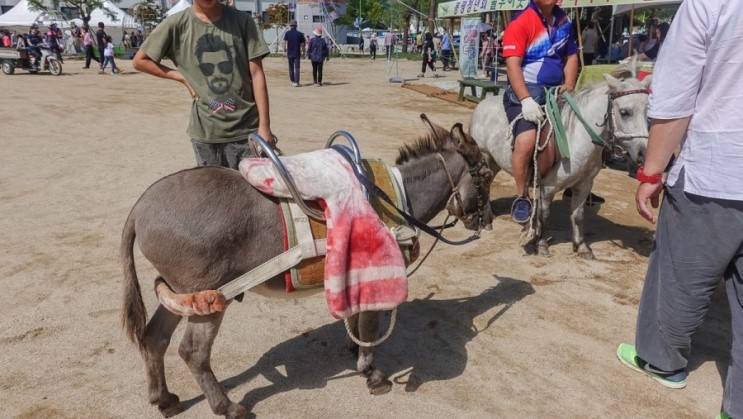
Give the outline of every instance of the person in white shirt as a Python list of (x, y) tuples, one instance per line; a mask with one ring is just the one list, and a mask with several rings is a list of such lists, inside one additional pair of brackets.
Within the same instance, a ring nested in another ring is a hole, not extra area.
[(105, 40), (106, 42), (103, 56), (104, 60), (99, 74), (104, 74), (107, 64), (111, 63), (111, 75), (116, 75), (119, 71), (116, 66), (114, 57), (114, 53), (115, 47), (112, 41), (112, 36), (106, 36)]
[[(628, 367), (650, 376), (667, 387), (682, 388), (686, 385), (687, 367), (692, 335), (700, 328), (710, 307), (711, 296), (720, 280), (724, 280), (730, 308), (732, 341), (731, 358), (725, 381), (721, 418), (743, 418), (743, 184), (740, 180), (743, 175), (743, 79), (740, 75), (743, 61), (743, 10), (739, 4), (725, 0), (686, 0), (680, 6), (661, 49), (654, 70), (648, 114), (652, 120), (645, 164), (637, 170), (637, 178), (641, 183), (635, 196), (638, 214), (658, 225), (640, 303), (635, 340), (636, 346), (621, 344), (617, 350), (618, 359)], [(662, 174), (679, 145), (681, 150), (666, 179), (663, 203), (657, 219), (648, 207), (648, 201), (657, 208), (663, 187)]]

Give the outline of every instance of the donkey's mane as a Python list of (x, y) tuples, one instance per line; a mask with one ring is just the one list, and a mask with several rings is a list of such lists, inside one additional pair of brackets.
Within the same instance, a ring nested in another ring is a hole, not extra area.
[(450, 140), (449, 132), (444, 136), (435, 135), (431, 132), (415, 141), (412, 145), (408, 144), (403, 145), (399, 150), (399, 155), (395, 162), (396, 166), (412, 160), (431, 154), (442, 151), (451, 149), (454, 145)]

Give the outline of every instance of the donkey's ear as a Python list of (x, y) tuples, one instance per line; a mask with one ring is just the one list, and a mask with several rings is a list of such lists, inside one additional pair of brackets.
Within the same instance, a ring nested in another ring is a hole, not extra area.
[(603, 74), (603, 76), (608, 84), (610, 88), (611, 91), (615, 91), (620, 90), (621, 80), (620, 80), (609, 74)]
[(451, 136), (457, 144), (459, 151), (465, 154), (470, 154), (480, 150), (477, 144), (474, 140), (469, 134), (465, 133), (462, 123), (456, 123), (452, 128), (450, 132)]
[(647, 88), (651, 85), (652, 79), (652, 75), (649, 75), (645, 77), (641, 82), (642, 87)]
[(421, 114), (420, 117), (422, 121), (437, 143), (441, 144), (442, 141), (445, 141), (448, 136), (448, 132), (442, 127), (432, 122), (425, 114)]

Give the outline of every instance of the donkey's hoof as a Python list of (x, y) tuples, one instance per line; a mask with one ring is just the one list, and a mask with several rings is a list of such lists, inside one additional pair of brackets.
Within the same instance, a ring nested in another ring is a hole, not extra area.
[(578, 255), (582, 258), (586, 260), (592, 260), (595, 258), (593, 253), (591, 249), (587, 249), (589, 250), (580, 251), (579, 250)]
[(158, 409), (164, 418), (168, 418), (177, 415), (183, 411), (183, 407), (180, 403), (179, 398), (176, 394), (169, 393), (167, 399), (163, 402), (158, 405)]
[(248, 410), (243, 406), (239, 404), (235, 403), (231, 403), (224, 418), (231, 419), (243, 419), (248, 418)]
[(548, 245), (544, 244), (540, 244), (537, 248), (537, 252), (539, 256), (545, 257), (547, 258), (551, 257), (551, 254)]
[(371, 395), (380, 395), (388, 393), (392, 387), (392, 382), (386, 378), (384, 374), (380, 370), (374, 369), (369, 375), (367, 379), (367, 386), (369, 390)]

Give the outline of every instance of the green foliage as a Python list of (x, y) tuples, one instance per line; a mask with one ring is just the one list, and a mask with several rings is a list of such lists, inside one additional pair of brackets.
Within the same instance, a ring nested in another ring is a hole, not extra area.
[(266, 9), (265, 14), (267, 19), (258, 21), (258, 25), (261, 29), (265, 30), (274, 28), (278, 30), (288, 26), (289, 14), (288, 4), (272, 4)]
[[(338, 24), (353, 27), (354, 21), (359, 15), (359, 6), (361, 7), (361, 11), (360, 15), (363, 19), (365, 23), (369, 23), (373, 26), (380, 23), (390, 26), (400, 27), (402, 24), (403, 14), (406, 9), (396, 1), (392, 0), (348, 0), (345, 14), (341, 15), (336, 22)], [(407, 4), (412, 4), (422, 1), (401, 0)], [(424, 0), (427, 5), (428, 0)]]
[(136, 20), (144, 26), (146, 32), (148, 28), (153, 28), (163, 21), (167, 15), (158, 2), (154, 0), (143, 0), (133, 5), (128, 9), (128, 13), (136, 18)]
[[(51, 0), (51, 2), (47, 2), (44, 0), (28, 0), (29, 6), (31, 10), (40, 11), (46, 11), (52, 13), (58, 13), (57, 10), (61, 7), (69, 7), (77, 9), (84, 24), (88, 24), (91, 18), (91, 14), (94, 10), (99, 9), (103, 11), (107, 15), (113, 19), (116, 19), (114, 12), (104, 7), (102, 0)], [(120, 0), (110, 0), (114, 3), (119, 3)]]

